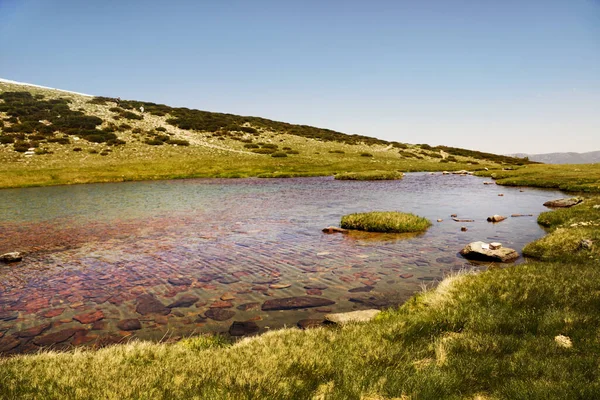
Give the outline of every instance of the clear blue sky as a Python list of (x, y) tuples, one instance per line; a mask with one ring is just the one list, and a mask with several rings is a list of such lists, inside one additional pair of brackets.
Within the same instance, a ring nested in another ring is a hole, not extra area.
[(151, 101), (206, 110), (257, 116), (412, 143), (442, 144), (502, 153), (600, 150), (600, 0), (390, 1), (260, 1), (150, 1), (0, 0), (0, 77), (85, 93)]

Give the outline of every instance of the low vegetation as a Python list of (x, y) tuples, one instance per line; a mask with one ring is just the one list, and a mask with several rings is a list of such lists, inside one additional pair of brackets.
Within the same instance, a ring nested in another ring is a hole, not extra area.
[(570, 208), (556, 210), (543, 213), (538, 217), (538, 223), (548, 228), (550, 232), (542, 238), (528, 244), (523, 250), (524, 255), (543, 260), (551, 260), (560, 259), (571, 264), (577, 264), (600, 259), (600, 198), (594, 197), (587, 199), (582, 203)]
[(549, 188), (556, 188), (564, 191), (575, 192), (600, 193), (600, 164), (585, 164), (563, 165), (538, 164), (536, 165), (527, 165), (522, 167), (499, 170), (479, 171), (478, 175), (485, 176), (489, 176), (495, 179), (497, 184), (511, 186), (525, 186)]
[(362, 181), (367, 180), (398, 180), (403, 178), (404, 174), (398, 171), (366, 171), (362, 172), (348, 172), (336, 174), (335, 177), (336, 180), (358, 180)]
[(376, 211), (376, 212), (359, 213), (351, 214), (342, 217), (340, 226), (345, 229), (373, 232), (392, 233), (419, 232), (426, 230), (432, 223), (425, 218), (414, 215), (409, 213)]
[(394, 174), (398, 171), (424, 171), (497, 169), (521, 164), (523, 160), (517, 158), (481, 159), (478, 153), (463, 153), (442, 158), (440, 151), (428, 145), (411, 145), (302, 125), (296, 125), (255, 117), (248, 117), (171, 107), (164, 105), (102, 97), (92, 98), (75, 94), (0, 82), (0, 188), (115, 181), (205, 177), (302, 176), (333, 175), (345, 172)]

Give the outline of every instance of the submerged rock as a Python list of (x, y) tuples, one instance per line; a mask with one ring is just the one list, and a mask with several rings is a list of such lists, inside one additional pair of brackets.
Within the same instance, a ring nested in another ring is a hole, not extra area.
[(125, 320), (118, 321), (117, 326), (120, 330), (127, 331), (137, 330), (141, 329), (141, 324), (139, 320), (137, 319), (125, 319)]
[(104, 319), (105, 317), (104, 313), (100, 310), (90, 312), (74, 316), (73, 319), (83, 324), (87, 324), (96, 322), (96, 321)]
[(484, 261), (490, 261), (509, 262), (519, 257), (519, 254), (513, 249), (507, 248), (491, 249), (488, 243), (477, 241), (478, 242), (473, 242), (464, 247), (460, 252), (462, 256), (468, 259)]
[(260, 303), (256, 302), (249, 302), (251, 303), (247, 303), (237, 306), (237, 309), (242, 311), (246, 311), (259, 308), (260, 307)]
[(580, 203), (583, 202), (583, 199), (575, 197), (573, 198), (566, 198), (548, 201), (543, 204), (543, 205), (547, 207), (562, 208), (571, 207)]
[(322, 319), (302, 319), (297, 322), (297, 326), (302, 329), (306, 329), (315, 328), (323, 325), (324, 320)]
[(234, 321), (232, 325), (230, 326), (229, 331), (230, 336), (242, 336), (257, 333), (260, 329), (258, 325), (252, 321)]
[(339, 313), (327, 314), (324, 317), (327, 322), (333, 323), (341, 325), (353, 322), (366, 322), (371, 320), (382, 311), (375, 309), (369, 309), (367, 310), (363, 310), (343, 313)]
[(34, 338), (33, 343), (39, 346), (46, 346), (54, 344), (61, 343), (69, 339), (78, 332), (85, 330), (80, 328), (77, 329), (73, 328), (69, 328), (58, 332), (47, 334), (43, 336)]
[(9, 351), (20, 345), (21, 341), (16, 338), (12, 336), (7, 336), (5, 337), (0, 339), (0, 353)]
[(23, 338), (27, 338), (34, 337), (39, 335), (44, 331), (48, 329), (51, 325), (50, 323), (46, 323), (46, 324), (39, 325), (31, 328), (26, 329), (17, 333), (17, 336)]
[(280, 310), (287, 310), (317, 307), (321, 307), (335, 304), (335, 301), (319, 297), (305, 296), (298, 296), (296, 297), (290, 297), (286, 298), (272, 299), (265, 301), (261, 307), (263, 311)]
[(18, 315), (16, 312), (4, 311), (0, 311), (0, 321), (10, 321), (16, 319), (17, 319)]
[(330, 226), (323, 229), (321, 230), (325, 233), (331, 234), (334, 233), (348, 233), (348, 230), (346, 229), (341, 228), (332, 226)]
[(173, 278), (169, 278), (168, 281), (169, 283), (175, 286), (187, 286), (192, 284), (192, 280), (188, 278), (182, 277), (171, 277)]
[(364, 286), (362, 287), (358, 287), (347, 290), (349, 291), (347, 292), (354, 293), (369, 292), (373, 290), (375, 288), (372, 286)]
[(136, 312), (142, 315), (154, 314), (165, 315), (170, 313), (171, 309), (167, 307), (153, 296), (148, 294), (145, 294), (138, 297), (137, 300)]
[(168, 305), (167, 304), (167, 308), (188, 307), (189, 307), (194, 304), (199, 300), (199, 297), (192, 295), (188, 294), (183, 296), (179, 299), (172, 303)]
[(233, 311), (221, 308), (211, 308), (205, 312), (205, 316), (208, 318), (218, 321), (223, 321), (227, 320), (231, 318), (235, 315), (235, 312)]
[(22, 254), (18, 252), (11, 252), (0, 255), (0, 262), (9, 263), (22, 261)]

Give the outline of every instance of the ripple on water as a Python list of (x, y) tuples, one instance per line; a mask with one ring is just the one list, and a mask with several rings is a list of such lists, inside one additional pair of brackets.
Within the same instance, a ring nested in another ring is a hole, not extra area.
[[(545, 201), (561, 195), (557, 191), (502, 189), (504, 197), (497, 197), (497, 187), (482, 185), (483, 179), (470, 176), (416, 174), (409, 174), (401, 181), (366, 182), (336, 181), (330, 178), (159, 181), (3, 190), (0, 199), (0, 252), (18, 250), (27, 253), (23, 263), (0, 266), (0, 352), (27, 352), (49, 345), (106, 345), (134, 337), (156, 340), (169, 336), (182, 336), (202, 332), (228, 332), (234, 321), (249, 323), (232, 325), (235, 334), (295, 325), (299, 321), (322, 320), (323, 313), (385, 307), (403, 302), (423, 286), (433, 286), (448, 273), (465, 268), (486, 268), (489, 264), (470, 263), (456, 255), (462, 246), (476, 240), (498, 241), (517, 249), (544, 234), (535, 221)], [(434, 225), (423, 234), (386, 235), (354, 232), (347, 235), (321, 233), (323, 226), (338, 225), (342, 214), (375, 210), (397, 210), (426, 216)], [(486, 222), (487, 215), (508, 214), (534, 214), (528, 218), (510, 218), (496, 225)], [(287, 297), (290, 304), (320, 304), (288, 310), (271, 309), (263, 304), (276, 304)], [(459, 230), (463, 224), (452, 221), (450, 214), (473, 219), (465, 233)]]

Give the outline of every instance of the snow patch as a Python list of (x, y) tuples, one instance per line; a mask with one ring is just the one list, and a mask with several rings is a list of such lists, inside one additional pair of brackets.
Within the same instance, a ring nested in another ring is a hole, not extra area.
[(38, 85), (20, 82), (4, 79), (0, 78), (0, 83), (6, 83), (20, 85), (33, 87), (52, 90), (68, 93), (84, 96), (89, 97), (95, 97), (92, 95), (77, 92), (64, 90)]

